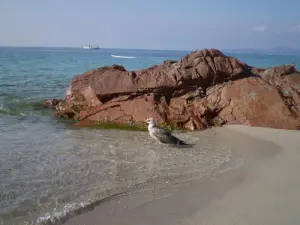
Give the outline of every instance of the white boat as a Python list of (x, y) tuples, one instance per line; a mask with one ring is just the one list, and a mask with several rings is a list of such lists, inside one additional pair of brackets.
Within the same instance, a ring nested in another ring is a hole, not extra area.
[(99, 46), (85, 45), (87, 46), (83, 46), (83, 49), (100, 49)]
[(130, 56), (126, 56), (114, 55), (110, 55), (114, 58), (118, 58), (131, 59), (137, 58), (138, 57)]

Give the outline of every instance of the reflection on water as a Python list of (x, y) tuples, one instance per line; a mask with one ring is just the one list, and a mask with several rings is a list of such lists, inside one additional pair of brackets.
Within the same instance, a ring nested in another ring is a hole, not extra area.
[(34, 119), (9, 122), (0, 119), (0, 150), (0, 216), (6, 221), (15, 221), (15, 225), (20, 221), (26, 221), (30, 218), (35, 220), (38, 216), (45, 215), (51, 216), (53, 214), (44, 214), (71, 204), (85, 204), (93, 202), (112, 194), (122, 192), (139, 185), (146, 188), (148, 184), (152, 186), (184, 182), (200, 178), (205, 175), (213, 172), (217, 168), (232, 158), (231, 150), (214, 134), (214, 129), (201, 132), (177, 133), (176, 135), (190, 143), (196, 143), (192, 148), (176, 148), (159, 144), (149, 137), (148, 132), (84, 129), (68, 129), (62, 124), (51, 124), (45, 120), (33, 124)]

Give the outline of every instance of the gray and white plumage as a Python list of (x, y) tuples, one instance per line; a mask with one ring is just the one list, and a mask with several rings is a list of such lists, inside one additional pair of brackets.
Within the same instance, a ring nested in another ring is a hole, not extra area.
[(155, 121), (153, 118), (149, 118), (145, 121), (148, 123), (148, 129), (150, 136), (156, 140), (160, 143), (165, 144), (186, 145), (188, 145), (187, 143), (181, 140), (174, 136), (168, 131), (156, 125)]

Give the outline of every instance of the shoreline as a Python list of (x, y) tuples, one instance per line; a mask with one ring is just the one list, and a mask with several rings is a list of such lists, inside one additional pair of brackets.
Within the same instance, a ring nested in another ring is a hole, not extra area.
[[(192, 183), (169, 187), (161, 190), (155, 189), (114, 198), (97, 206), (92, 210), (69, 219), (65, 224), (79, 225), (106, 224), (159, 224), (163, 225), (170, 224), (234, 224), (239, 221), (239, 224), (295, 224), (300, 218), (296, 212), (296, 207), (289, 207), (286, 203), (297, 205), (300, 199), (295, 194), (291, 194), (287, 197), (288, 201), (277, 195), (278, 189), (271, 190), (275, 183), (279, 182), (277, 185), (282, 187), (282, 197), (290, 192), (289, 187), (295, 181), (300, 186), (300, 180), (296, 176), (290, 177), (286, 175), (290, 172), (287, 168), (299, 168), (300, 159), (295, 157), (297, 147), (300, 143), (297, 139), (298, 131), (291, 131), (230, 125), (223, 128), (216, 129), (216, 133), (232, 143), (235, 153), (245, 158), (243, 165), (215, 176), (211, 176), (202, 180), (197, 180)], [(289, 211), (278, 211), (278, 208), (288, 207)], [(292, 191), (296, 191), (296, 187), (292, 187)], [(260, 202), (261, 208), (255, 203)], [(294, 158), (295, 163), (289, 161)], [(280, 177), (284, 182), (280, 182)], [(276, 200), (281, 200), (275, 204)], [(270, 213), (265, 215), (265, 211)]]

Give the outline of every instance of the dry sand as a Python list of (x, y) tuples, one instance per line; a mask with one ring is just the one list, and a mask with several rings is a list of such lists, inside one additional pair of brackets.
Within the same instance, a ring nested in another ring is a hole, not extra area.
[(242, 156), (245, 160), (242, 166), (223, 173), (217, 176), (213, 176), (201, 181), (196, 181), (191, 184), (173, 186), (166, 190), (149, 190), (126, 196), (114, 198), (96, 207), (91, 211), (70, 219), (66, 224), (73, 225), (94, 225), (98, 224), (109, 225), (173, 225), (177, 224), (188, 225), (258, 225), (300, 225), (300, 176), (296, 174), (300, 169), (300, 132), (262, 128), (251, 128), (244, 126), (226, 126), (216, 129), (216, 134), (228, 141), (235, 150), (237, 154)]

